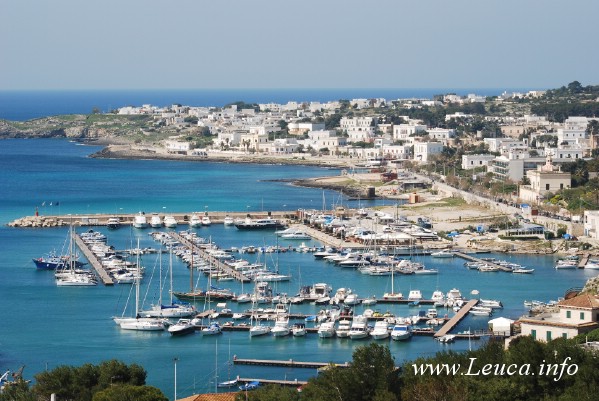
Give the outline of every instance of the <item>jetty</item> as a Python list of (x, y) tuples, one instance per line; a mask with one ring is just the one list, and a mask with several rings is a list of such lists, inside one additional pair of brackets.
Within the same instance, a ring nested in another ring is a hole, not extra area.
[(505, 272), (512, 272), (513, 269), (509, 268), (510, 267), (503, 266), (496, 263), (479, 258), (473, 256), (462, 252), (453, 252), (454, 255), (463, 259), (473, 262), (484, 264), (486, 264), (490, 266), (495, 267)]
[(236, 365), (243, 365), (266, 366), (278, 367), (301, 368), (312, 368), (314, 369), (323, 368), (327, 366), (333, 365), (337, 367), (348, 367), (350, 363), (346, 362), (341, 364), (329, 362), (314, 362), (296, 361), (292, 359), (286, 360), (276, 360), (254, 359), (247, 359), (233, 358), (233, 363)]
[(590, 257), (590, 253), (585, 253), (580, 260), (577, 267), (580, 268), (584, 268), (586, 264), (587, 264)]
[(286, 386), (299, 386), (307, 384), (307, 381), (301, 381), (296, 379), (292, 380), (284, 380), (268, 379), (248, 378), (244, 378), (238, 377), (237, 380), (240, 383), (245, 383), (258, 382), (261, 384), (274, 384)]
[(102, 281), (105, 286), (114, 285), (114, 282), (112, 278), (108, 273), (95, 254), (91, 250), (88, 246), (82, 239), (79, 234), (73, 234), (75, 243), (83, 253), (90, 264)]
[(227, 265), (218, 259), (212, 256), (202, 248), (194, 244), (179, 234), (175, 232), (168, 233), (191, 251), (198, 252), (201, 258), (207, 261), (213, 266), (219, 270), (229, 275), (238, 281), (246, 283), (252, 281), (247, 276), (236, 270)]
[(437, 331), (434, 335), (435, 338), (444, 336), (458, 324), (478, 302), (477, 298), (472, 300), (468, 301), (465, 305), (461, 307), (459, 311), (442, 326), (440, 330)]

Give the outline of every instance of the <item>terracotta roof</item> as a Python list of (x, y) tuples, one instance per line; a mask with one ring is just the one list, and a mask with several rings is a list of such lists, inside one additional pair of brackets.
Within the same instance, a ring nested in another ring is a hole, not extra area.
[(588, 293), (584, 293), (569, 299), (563, 300), (558, 303), (558, 306), (562, 307), (562, 306), (578, 308), (591, 309), (595, 309), (599, 308), (599, 299), (594, 295)]
[(228, 392), (226, 393), (215, 393), (199, 394), (184, 398), (177, 399), (177, 401), (234, 401), (236, 396), (238, 392)]

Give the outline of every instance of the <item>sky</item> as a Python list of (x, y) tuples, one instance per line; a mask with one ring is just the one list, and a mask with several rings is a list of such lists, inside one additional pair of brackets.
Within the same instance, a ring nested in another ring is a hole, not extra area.
[(585, 85), (599, 84), (599, 44), (596, 23), (599, 12), (599, 0), (310, 0), (296, 1), (274, 0), (115, 0), (93, 1), (71, 0), (0, 0), (0, 90), (81, 89), (357, 88), (556, 88), (576, 80)]

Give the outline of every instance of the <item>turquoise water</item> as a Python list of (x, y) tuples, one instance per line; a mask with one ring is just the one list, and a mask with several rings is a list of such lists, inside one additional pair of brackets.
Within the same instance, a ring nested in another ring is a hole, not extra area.
[[(226, 365), (229, 356), (342, 362), (349, 361), (354, 348), (363, 342), (336, 339), (320, 340), (314, 334), (304, 338), (249, 338), (247, 332), (225, 332), (222, 336), (203, 338), (197, 334), (173, 339), (166, 333), (144, 333), (121, 331), (110, 318), (123, 312), (130, 286), (79, 288), (57, 288), (51, 272), (36, 271), (31, 259), (63, 246), (67, 233), (65, 228), (39, 229), (12, 229), (3, 225), (14, 218), (31, 214), (36, 205), (45, 212), (58, 211), (54, 203), (59, 202), (60, 213), (97, 212), (156, 210), (190, 211), (208, 206), (208, 210), (245, 210), (248, 205), (257, 210), (279, 209), (284, 206), (290, 210), (315, 203), (320, 207), (323, 191), (295, 188), (284, 183), (264, 180), (327, 175), (337, 171), (306, 167), (239, 165), (153, 161), (100, 160), (84, 157), (96, 149), (56, 140), (11, 140), (0, 142), (1, 189), (0, 266), (0, 320), (0, 371), (26, 365), (25, 376), (64, 364), (74, 365), (114, 358), (143, 365), (148, 371), (147, 383), (158, 387), (172, 399), (174, 391), (174, 358), (177, 358), (177, 385), (179, 397), (213, 390), (218, 365), (218, 381), (227, 380), (229, 376), (304, 379), (314, 374), (313, 370), (251, 367), (234, 367), (229, 371)], [(440, 269), (439, 275), (395, 277), (395, 288), (406, 294), (411, 289), (420, 289), (427, 299), (437, 287), (445, 292), (456, 286), (466, 296), (478, 289), (481, 297), (499, 299), (505, 304), (504, 309), (494, 315), (516, 318), (526, 313), (522, 300), (534, 299), (544, 301), (561, 297), (567, 288), (583, 285), (593, 272), (553, 269), (554, 258), (542, 256), (495, 255), (537, 269), (533, 275), (512, 275), (501, 273), (481, 273), (465, 269), (462, 260), (420, 258), (428, 267)], [(315, 260), (311, 254), (289, 253), (259, 255), (261, 261), (293, 276), (291, 282), (279, 284), (276, 291), (294, 294), (303, 285), (325, 281), (334, 288), (349, 287), (362, 296), (380, 295), (391, 288), (390, 277), (371, 277)], [(235, 228), (214, 225), (196, 230), (202, 236), (211, 238), (223, 248), (274, 245), (277, 239), (270, 233), (238, 232)], [(408, 342), (388, 342), (397, 363), (444, 349), (463, 350), (470, 346), (466, 340), (443, 346), (429, 337), (416, 337)], [(124, 228), (114, 231), (99, 228), (108, 235), (108, 243), (118, 249), (130, 248), (139, 238), (142, 247), (159, 245), (147, 234), (151, 231)], [(189, 272), (176, 258), (173, 265), (174, 290), (189, 289)], [(147, 305), (158, 300), (157, 282), (146, 277), (142, 291)], [(375, 305), (374, 309), (403, 316), (414, 315), (417, 309), (405, 306)], [(486, 327), (488, 317), (468, 317), (457, 327), (459, 331)], [(150, 272), (158, 263), (157, 256), (143, 256), (143, 264)], [(315, 313), (315, 305), (293, 307), (292, 312)], [(227, 282), (226, 287), (241, 291), (241, 284)], [(325, 192), (327, 199), (335, 199), (339, 195)], [(201, 276), (200, 287), (206, 287), (206, 279)], [(247, 255), (252, 261), (259, 256)], [(297, 246), (301, 242), (286, 242)]]

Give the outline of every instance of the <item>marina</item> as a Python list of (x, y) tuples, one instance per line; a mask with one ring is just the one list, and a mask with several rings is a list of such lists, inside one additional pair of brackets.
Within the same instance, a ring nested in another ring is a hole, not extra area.
[[(59, 256), (68, 230), (66, 226), (38, 229), (0, 226), (3, 266), (0, 270), (0, 291), (3, 300), (15, 306), (1, 310), (0, 317), (8, 323), (2, 333), (2, 369), (25, 364), (30, 375), (65, 364), (77, 366), (113, 358), (142, 365), (148, 372), (147, 381), (168, 394), (173, 394), (172, 376), (164, 373), (173, 370), (173, 358), (177, 358), (178, 394), (183, 397), (214, 388), (214, 367), (218, 365), (218, 377), (241, 377), (274, 380), (305, 381), (316, 373), (310, 369), (253, 365), (233, 365), (230, 355), (257, 356), (262, 360), (286, 360), (343, 363), (350, 361), (355, 347), (377, 339), (352, 340), (340, 338), (322, 339), (318, 337), (316, 324), (303, 321), (309, 316), (317, 316), (321, 309), (331, 309), (331, 305), (314, 305), (308, 301), (288, 306), (290, 322), (305, 322), (307, 335), (300, 337), (249, 336), (243, 320), (235, 321), (232, 315), (252, 308), (231, 300), (226, 305), (231, 314), (225, 314), (213, 303), (196, 302), (195, 306), (206, 320), (218, 310), (222, 334), (204, 337), (197, 328), (188, 335), (172, 336), (166, 331), (138, 332), (119, 329), (111, 318), (122, 311), (133, 286), (120, 284), (80, 288), (57, 288), (53, 273), (37, 269), (31, 259), (55, 248)], [(6, 141), (0, 149), (2, 167), (12, 173), (3, 176), (6, 188), (12, 188), (0, 202), (6, 211), (6, 222), (32, 214), (33, 206), (21, 200), (31, 198), (31, 190), (17, 184), (24, 182), (35, 183), (36, 202), (43, 216), (89, 216), (107, 216), (105, 224), (75, 228), (78, 234), (92, 228), (108, 237), (108, 243), (118, 250), (153, 249), (158, 252), (139, 254), (139, 260), (145, 271), (140, 290), (140, 305), (159, 305), (159, 276), (169, 279), (165, 269), (160, 273), (160, 257), (168, 251), (148, 234), (154, 231), (173, 233), (190, 230), (189, 224), (179, 223), (187, 210), (207, 211), (213, 224), (190, 229), (199, 236), (210, 239), (222, 249), (265, 248), (280, 246), (282, 241), (271, 232), (254, 232), (220, 224), (218, 214), (268, 216), (268, 210), (279, 211), (295, 217), (297, 210), (321, 204), (323, 191), (285, 185), (269, 179), (325, 175), (328, 170), (283, 166), (273, 169), (250, 165), (204, 164), (200, 175), (195, 164), (142, 160), (138, 161), (89, 159), (85, 156), (95, 149), (58, 141), (44, 141), (26, 161), (31, 168), (23, 172), (11, 170), (24, 153), (29, 154), (36, 141)], [(405, 250), (405, 257), (439, 271), (434, 275), (416, 275), (374, 276), (314, 258), (315, 252), (235, 253), (250, 263), (267, 263), (292, 278), (288, 281), (271, 283), (274, 297), (278, 293), (293, 297), (305, 286), (328, 282), (334, 292), (341, 287), (350, 288), (362, 302), (352, 306), (355, 314), (373, 313), (369, 325), (384, 318), (386, 314), (404, 318), (418, 316), (433, 307), (431, 293), (458, 288), (466, 295), (476, 290), (485, 298), (502, 300), (504, 307), (493, 315), (515, 319), (529, 312), (523, 301), (529, 299), (548, 301), (562, 295), (566, 288), (581, 287), (593, 272), (586, 269), (561, 270), (553, 268), (557, 257), (550, 255), (491, 254), (487, 255), (534, 268), (534, 274), (476, 274), (464, 267), (462, 258), (438, 258)], [(447, 349), (458, 352), (468, 349), (470, 341), (457, 341), (445, 344), (433, 340), (435, 332), (444, 324), (429, 325), (423, 320), (417, 324), (411, 339), (404, 341), (386, 341), (397, 365)], [(114, 229), (106, 226), (109, 216), (136, 216), (141, 209), (175, 216), (179, 224), (176, 229), (137, 229), (124, 222)], [(489, 317), (464, 313), (463, 319), (447, 332), (459, 338), (470, 339), (473, 348), (485, 341), (480, 334), (487, 330)], [(312, 239), (285, 242), (285, 247), (321, 248), (327, 245), (339, 246), (340, 238), (316, 229), (307, 231)], [(190, 288), (190, 271), (182, 259), (173, 257), (173, 291)], [(253, 293), (254, 281), (211, 281), (238, 294)], [(229, 191), (197, 191), (209, 186), (209, 182), (226, 182), (245, 196), (231, 197)], [(33, 330), (24, 330), (32, 311), (47, 318), (40, 321), (44, 336)], [(61, 165), (61, 186), (38, 172), (52, 171)], [(423, 297), (412, 307), (407, 299), (411, 290), (420, 290)], [(193, 286), (207, 288), (209, 276), (196, 274)], [(452, 308), (438, 307), (439, 319), (453, 318)], [(405, 299), (383, 300), (383, 294), (403, 292)], [(354, 250), (368, 250), (368, 244), (352, 242)], [(361, 201), (363, 209), (376, 206), (376, 201)], [(152, 186), (151, 197), (146, 190), (148, 182), (161, 184)], [(339, 195), (325, 191), (326, 198), (335, 199)], [(257, 307), (266, 309), (276, 307), (271, 302)], [(356, 206), (343, 200), (348, 211)], [(71, 353), (62, 351), (67, 344)], [(364, 300), (377, 303), (365, 305)]]

